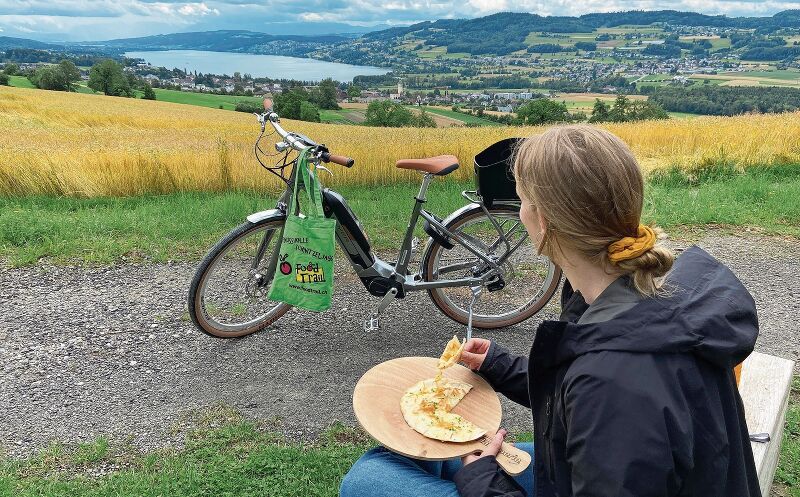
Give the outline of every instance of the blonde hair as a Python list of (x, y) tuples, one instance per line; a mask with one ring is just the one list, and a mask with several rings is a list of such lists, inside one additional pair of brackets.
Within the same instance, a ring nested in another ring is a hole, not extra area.
[[(644, 296), (664, 295), (668, 293), (663, 286), (663, 277), (672, 267), (675, 255), (659, 243), (639, 256), (613, 264), (608, 257), (608, 245), (624, 237), (636, 237), (642, 213), (644, 182), (638, 163), (627, 145), (610, 132), (587, 125), (571, 125), (551, 128), (542, 135), (535, 135), (523, 140), (514, 153), (514, 174), (520, 194), (538, 210), (548, 223), (538, 251), (552, 259), (555, 254), (564, 255), (563, 248), (569, 248), (602, 267), (609, 274), (615, 271), (631, 274), (635, 289)], [(663, 230), (653, 225), (653, 230), (661, 239), (665, 236)]]

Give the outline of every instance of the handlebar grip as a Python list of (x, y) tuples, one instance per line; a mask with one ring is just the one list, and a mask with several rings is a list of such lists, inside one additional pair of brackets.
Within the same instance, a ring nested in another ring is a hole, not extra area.
[(329, 154), (327, 155), (328, 162), (332, 162), (349, 168), (353, 166), (355, 161), (351, 158), (344, 156)]

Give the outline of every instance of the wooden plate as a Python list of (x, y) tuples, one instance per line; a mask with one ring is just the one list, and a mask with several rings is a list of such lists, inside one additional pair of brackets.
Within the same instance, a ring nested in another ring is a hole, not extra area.
[[(377, 365), (365, 373), (358, 382), (353, 392), (353, 407), (359, 423), (371, 436), (388, 449), (412, 458), (428, 460), (446, 460), (484, 449), (499, 428), (502, 417), (501, 405), (496, 393), (485, 380), (465, 367), (458, 364), (444, 370), (444, 376), (472, 384), (473, 388), (456, 406), (453, 411), (486, 431), (488, 436), (469, 442), (443, 442), (426, 437), (412, 429), (404, 420), (400, 407), (400, 399), (409, 388), (422, 380), (435, 377), (438, 371), (436, 367), (439, 359), (427, 357), (405, 357), (391, 360)], [(530, 463), (530, 454), (504, 443), (501, 452), (497, 458), (499, 464), (511, 475), (520, 474)]]

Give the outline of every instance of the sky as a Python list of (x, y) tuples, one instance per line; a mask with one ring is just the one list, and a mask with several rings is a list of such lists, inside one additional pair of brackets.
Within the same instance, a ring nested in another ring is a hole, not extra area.
[(48, 41), (91, 41), (179, 32), (224, 29), (242, 29), (278, 34), (319, 34), (340, 32), (360, 32), (442, 18), (474, 18), (505, 11), (536, 13), (542, 15), (577, 15), (593, 12), (670, 9), (733, 16), (770, 16), (779, 11), (800, 8), (800, 0), (585, 0), (578, 2), (574, 0), (389, 0), (377, 1), (355, 0), (224, 0), (188, 1), (153, 0), (0, 0), (0, 36), (12, 36)]

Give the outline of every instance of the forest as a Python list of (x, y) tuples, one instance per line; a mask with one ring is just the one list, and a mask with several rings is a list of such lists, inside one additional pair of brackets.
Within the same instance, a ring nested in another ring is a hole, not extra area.
[(703, 86), (686, 88), (667, 86), (659, 88), (649, 97), (650, 101), (656, 103), (668, 111), (692, 113), (698, 114), (731, 116), (750, 112), (769, 113), (776, 113), (800, 110), (800, 89), (777, 87), (760, 87), (703, 85)]

